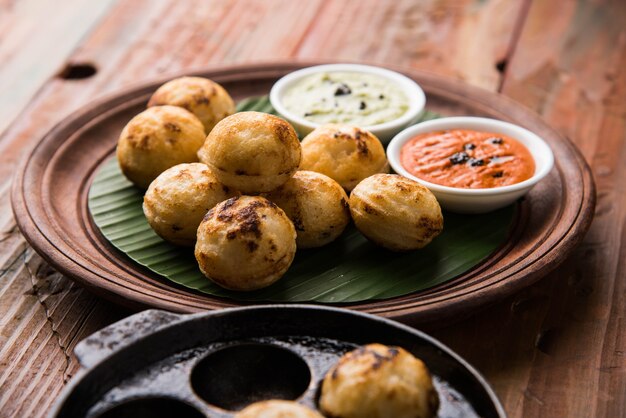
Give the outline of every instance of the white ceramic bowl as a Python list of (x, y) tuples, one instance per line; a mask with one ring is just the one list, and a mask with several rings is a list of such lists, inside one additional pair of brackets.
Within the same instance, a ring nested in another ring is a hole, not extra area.
[(282, 97), (289, 88), (304, 77), (321, 72), (354, 72), (372, 74), (385, 78), (396, 84), (406, 94), (409, 101), (409, 109), (401, 116), (389, 122), (368, 126), (360, 126), (376, 135), (385, 145), (398, 132), (416, 122), (424, 109), (426, 100), (424, 92), (418, 84), (409, 78), (399, 73), (379, 67), (357, 64), (329, 64), (304, 68), (288, 74), (277, 81), (272, 88), (269, 95), (270, 101), (276, 111), (293, 125), (300, 135), (304, 136), (320, 125), (320, 124), (308, 120), (286, 109), (282, 103)]
[[(392, 139), (387, 149), (387, 157), (392, 168), (399, 174), (417, 181), (430, 189), (437, 198), (442, 207), (453, 212), (466, 213), (485, 213), (509, 205), (529, 191), (532, 187), (549, 173), (553, 166), (554, 160), (553, 153), (545, 141), (535, 134), (517, 125), (493, 119), (476, 117), (447, 117), (423, 122), (405, 129)], [(516, 184), (500, 187), (480, 189), (466, 189), (439, 185), (425, 181), (409, 173), (402, 165), (400, 159), (400, 152), (403, 145), (418, 134), (449, 129), (465, 129), (490, 132), (505, 135), (517, 140), (529, 150), (535, 162), (535, 173), (531, 178)]]

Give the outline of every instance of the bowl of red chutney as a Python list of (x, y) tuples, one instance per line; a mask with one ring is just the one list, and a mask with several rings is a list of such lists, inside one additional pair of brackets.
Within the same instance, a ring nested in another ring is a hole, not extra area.
[(448, 117), (419, 123), (400, 132), (389, 143), (387, 154), (391, 167), (399, 174), (417, 181), (431, 190), (443, 208), (457, 213), (484, 213), (509, 205), (525, 194), (550, 172), (554, 163), (554, 156), (548, 144), (536, 134), (517, 125), (493, 119), (476, 117)]

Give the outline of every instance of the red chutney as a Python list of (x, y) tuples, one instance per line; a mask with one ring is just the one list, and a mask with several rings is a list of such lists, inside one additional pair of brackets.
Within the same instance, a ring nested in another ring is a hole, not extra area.
[(418, 135), (402, 146), (400, 158), (402, 166), (410, 173), (426, 181), (440, 185), (461, 188), (491, 188), (509, 185), (521, 182), (533, 176), (535, 169), (534, 160), (527, 148), (516, 140), (500, 134), (467, 130), (456, 129), (451, 130), (431, 132)]

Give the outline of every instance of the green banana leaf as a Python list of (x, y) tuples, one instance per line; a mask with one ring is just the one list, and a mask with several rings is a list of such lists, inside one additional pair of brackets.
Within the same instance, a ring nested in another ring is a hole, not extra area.
[[(89, 208), (95, 223), (105, 238), (123, 254), (164, 279), (210, 295), (242, 301), (259, 302), (292, 302), (345, 303), (392, 298), (420, 291), (446, 282), (478, 265), (507, 240), (515, 214), (515, 205), (484, 215), (463, 215), (444, 212), (444, 231), (428, 246), (421, 250), (403, 253), (395, 253), (376, 246), (364, 238), (352, 224), (340, 238), (325, 247), (298, 251), (294, 261), (287, 273), (278, 282), (267, 288), (251, 292), (235, 292), (222, 289), (203, 276), (197, 265), (192, 248), (177, 247), (164, 241), (153, 232), (144, 216), (142, 209), (143, 192), (131, 184), (123, 175), (114, 156), (100, 168), (91, 187), (88, 200)], [(238, 105), (238, 111), (253, 110), (275, 114), (266, 96), (242, 100)], [(421, 120), (436, 118), (436, 113), (426, 112)]]

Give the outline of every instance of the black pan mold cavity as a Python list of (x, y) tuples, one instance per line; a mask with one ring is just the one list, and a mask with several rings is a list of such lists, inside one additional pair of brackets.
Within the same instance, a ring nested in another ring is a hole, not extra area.
[(307, 365), (301, 357), (289, 350), (275, 345), (266, 344), (247, 343), (224, 347), (209, 354), (196, 365), (191, 374), (191, 384), (196, 394), (208, 403), (221, 408), (233, 411), (242, 409), (248, 405), (258, 401), (273, 399), (295, 400), (307, 390), (311, 380), (311, 374)]

